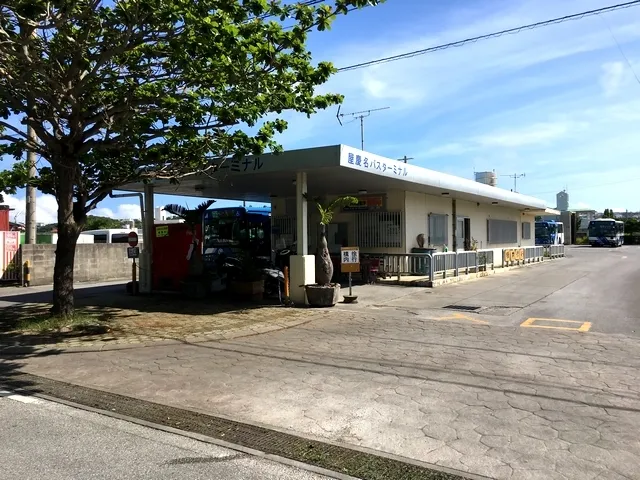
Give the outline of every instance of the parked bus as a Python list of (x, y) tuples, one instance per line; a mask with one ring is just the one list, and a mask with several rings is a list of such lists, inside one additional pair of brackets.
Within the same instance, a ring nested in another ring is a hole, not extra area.
[(547, 221), (539, 221), (535, 222), (535, 241), (536, 245), (564, 245), (564, 223), (551, 220)]
[(238, 250), (250, 251), (257, 256), (271, 257), (271, 207), (258, 208), (250, 207), (211, 208), (205, 212), (203, 223), (203, 254), (208, 255), (222, 253), (229, 255)]
[[(114, 243), (128, 243), (128, 236), (131, 231), (138, 233), (137, 230), (119, 229), (102, 229), (98, 230), (92, 230), (80, 232), (84, 235), (93, 235), (94, 239), (94, 243), (105, 243), (109, 244)], [(139, 243), (142, 243), (142, 237), (139, 233)]]
[(624, 241), (624, 222), (609, 218), (601, 218), (589, 222), (588, 229), (588, 234), (589, 244), (592, 246), (608, 246), (617, 247), (623, 245)]

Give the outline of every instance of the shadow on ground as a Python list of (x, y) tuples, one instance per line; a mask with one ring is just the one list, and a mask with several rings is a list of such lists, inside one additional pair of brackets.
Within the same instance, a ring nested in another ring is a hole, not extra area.
[(187, 298), (181, 294), (168, 292), (134, 296), (127, 293), (124, 284), (79, 288), (75, 289), (75, 303), (77, 312), (91, 317), (92, 321), (88, 324), (71, 331), (47, 333), (46, 335), (34, 334), (22, 334), (16, 330), (26, 318), (38, 322), (41, 317), (44, 321), (48, 316), (52, 295), (51, 291), (26, 292), (0, 296), (0, 304), (7, 305), (0, 308), (0, 344), (9, 345), (16, 343), (31, 345), (56, 342), (62, 339), (71, 339), (81, 337), (88, 340), (93, 336), (99, 336), (118, 328), (118, 324), (142, 321), (153, 314), (184, 317), (185, 322), (190, 317), (201, 317), (236, 312), (244, 312), (265, 307), (272, 307), (280, 305), (277, 298), (257, 302), (235, 301), (225, 293), (217, 294), (201, 300)]

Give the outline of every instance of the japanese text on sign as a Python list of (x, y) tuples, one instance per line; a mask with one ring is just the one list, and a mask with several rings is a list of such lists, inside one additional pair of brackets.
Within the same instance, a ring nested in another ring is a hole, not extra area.
[(157, 226), (156, 229), (156, 237), (165, 237), (169, 236), (169, 230), (168, 225), (163, 225), (165, 226)]
[(347, 163), (365, 170), (376, 170), (388, 176), (406, 177), (408, 173), (406, 166), (399, 165), (395, 162), (382, 161), (376, 158), (350, 152), (347, 155)]
[(359, 272), (360, 270), (359, 247), (341, 247), (341, 270), (343, 273), (354, 272)]
[(221, 170), (229, 170), (232, 172), (241, 173), (251, 171), (257, 171), (261, 170), (264, 164), (260, 157), (248, 158), (250, 157), (244, 157), (242, 158), (234, 158), (223, 161), (219, 168)]

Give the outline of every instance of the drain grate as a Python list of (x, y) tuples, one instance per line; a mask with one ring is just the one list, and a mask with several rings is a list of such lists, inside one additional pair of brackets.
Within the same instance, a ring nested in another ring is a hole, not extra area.
[(476, 311), (480, 309), (481, 308), (480, 306), (462, 305), (448, 305), (441, 308), (448, 309), (456, 310), (469, 311)]
[[(12, 372), (3, 379), (3, 386), (29, 392), (36, 392), (79, 404), (128, 416), (149, 422), (204, 435), (323, 468), (365, 480), (462, 480), (467, 477), (403, 462), (397, 460), (315, 440), (310, 440), (291, 434), (217, 417), (79, 386), (20, 372)], [(208, 458), (177, 459), (180, 464), (216, 461)]]

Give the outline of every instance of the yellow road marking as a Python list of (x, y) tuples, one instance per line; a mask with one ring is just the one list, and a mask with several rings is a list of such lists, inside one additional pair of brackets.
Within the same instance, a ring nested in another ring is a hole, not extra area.
[[(592, 326), (591, 322), (585, 322), (581, 321), (560, 319), (540, 318), (529, 318), (520, 324), (521, 327), (534, 328), (539, 328), (559, 330), (569, 331), (588, 332)], [(539, 325), (535, 324), (536, 321), (553, 322), (569, 324), (580, 325), (579, 327), (567, 327), (555, 326)]]
[(475, 318), (465, 315), (461, 313), (454, 313), (451, 315), (443, 317), (431, 318), (429, 319), (438, 321), (445, 320), (464, 320), (469, 321), (476, 324), (490, 324), (487, 321)]

